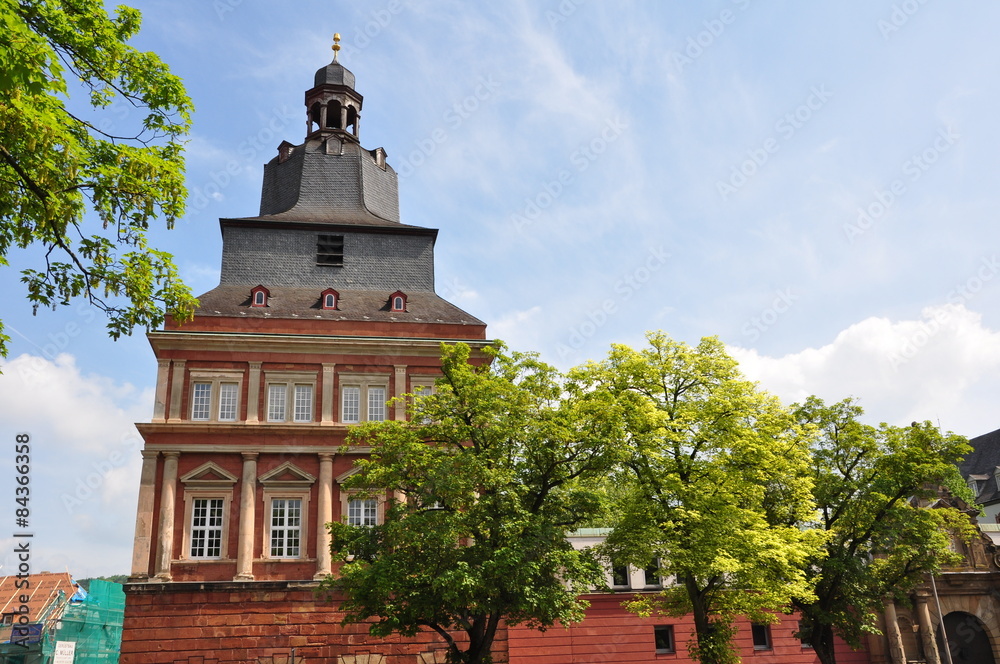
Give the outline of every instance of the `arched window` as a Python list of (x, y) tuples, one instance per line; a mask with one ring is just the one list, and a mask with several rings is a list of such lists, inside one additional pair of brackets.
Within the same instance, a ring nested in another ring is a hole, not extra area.
[(390, 311), (397, 312), (405, 312), (407, 309), (407, 295), (401, 291), (396, 291), (390, 295)]
[(258, 285), (251, 290), (251, 307), (268, 307), (268, 300), (270, 296), (268, 289), (261, 285)]
[(324, 290), (321, 294), (321, 308), (324, 310), (335, 310), (338, 308), (339, 300), (339, 293), (331, 288)]

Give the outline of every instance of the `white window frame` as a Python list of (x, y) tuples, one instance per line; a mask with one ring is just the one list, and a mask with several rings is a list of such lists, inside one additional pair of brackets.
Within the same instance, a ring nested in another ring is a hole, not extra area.
[[(676, 639), (676, 632), (674, 624), (668, 624), (666, 625), (654, 625), (654, 649), (656, 654), (671, 654), (677, 652)], [(657, 647), (656, 640), (657, 633), (662, 632), (669, 634), (669, 642), (668, 646), (663, 648)]]
[[(186, 487), (184, 491), (184, 529), (181, 556), (181, 560), (188, 561), (221, 561), (228, 560), (228, 546), (232, 492), (216, 488), (194, 489)], [(194, 556), (192, 552), (194, 524), (193, 524), (195, 500), (215, 500), (220, 498), (223, 502), (221, 531), (220, 552), (219, 556)]]
[[(266, 422), (278, 424), (284, 423), (301, 424), (307, 424), (316, 422), (317, 388), (317, 376), (314, 372), (302, 373), (274, 373), (268, 372), (265, 376), (265, 396), (264, 411)], [(283, 414), (281, 418), (272, 417), (272, 387), (284, 386), (284, 397)], [(301, 388), (308, 388), (309, 394), (309, 413), (308, 418), (300, 418), (297, 412), (296, 403), (296, 397)]]
[[(773, 650), (773, 644), (771, 628), (771, 624), (761, 623), (751, 623), (751, 640), (755, 651), (769, 651)], [(758, 634), (763, 637), (763, 643), (758, 643)]]
[(355, 500), (374, 500), (376, 513), (375, 518), (375, 524), (367, 524), (370, 525), (381, 525), (384, 521), (385, 498), (381, 495), (373, 495), (369, 493), (362, 496), (360, 491), (349, 491), (341, 489), (340, 493), (341, 505), (341, 522), (349, 525), (350, 507), (351, 502)]
[[(432, 395), (436, 393), (436, 380), (439, 376), (423, 376), (419, 377), (412, 377), (410, 380), (410, 388), (409, 393), (415, 397)], [(429, 424), (431, 419), (424, 417), (419, 421), (424, 424)]]
[[(295, 560), (300, 561), (308, 559), (308, 543), (309, 531), (308, 526), (310, 521), (309, 500), (310, 494), (309, 489), (265, 488), (263, 494), (263, 503), (266, 509), (264, 526), (262, 555), (264, 559), (273, 560)], [(272, 548), (273, 510), (275, 500), (297, 500), (301, 502), (299, 533), (299, 551), (297, 555), (272, 555)]]
[[(241, 420), (242, 400), (242, 391), (244, 372), (239, 370), (227, 371), (193, 369), (189, 372), (188, 413), (189, 420), (195, 422), (235, 422)], [(221, 393), (223, 384), (235, 384), (235, 417), (223, 419), (221, 417)], [(197, 384), (209, 384), (209, 391), (208, 418), (195, 418), (195, 393)]]
[[(371, 417), (370, 401), (372, 397), (371, 390), (382, 389), (385, 397), (385, 402), (382, 407), (384, 416), (379, 421), (393, 420), (391, 410), (388, 404), (391, 398), (389, 387), (390, 381), (389, 376), (384, 374), (339, 374), (338, 405), (338, 415), (340, 423), (351, 424), (369, 421), (373, 421)], [(345, 400), (349, 388), (356, 389), (358, 394), (358, 419), (346, 418)]]

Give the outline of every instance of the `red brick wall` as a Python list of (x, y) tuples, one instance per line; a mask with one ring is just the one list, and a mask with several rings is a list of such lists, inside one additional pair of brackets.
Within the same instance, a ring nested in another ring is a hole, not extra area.
[[(688, 663), (692, 661), (687, 654), (687, 642), (694, 637), (691, 617), (677, 618), (659, 617), (641, 618), (627, 612), (620, 605), (628, 597), (619, 593), (587, 596), (591, 604), (584, 621), (566, 628), (558, 626), (542, 633), (522, 627), (513, 627), (508, 629), (509, 664), (626, 664), (656, 662)], [(779, 616), (780, 622), (771, 626), (772, 650), (754, 650), (749, 621), (739, 620), (736, 641), (744, 664), (816, 664), (819, 660), (812, 650), (805, 648), (792, 635), (797, 628), (797, 618), (793, 616)], [(656, 654), (652, 629), (657, 625), (674, 625), (675, 653)], [(837, 651), (838, 664), (869, 664), (868, 652), (852, 652), (845, 644), (840, 643)]]
[[(126, 606), (120, 664), (278, 664), (286, 661), (291, 649), (296, 648), (296, 664), (336, 664), (338, 655), (372, 653), (386, 655), (383, 664), (416, 664), (419, 653), (444, 649), (444, 642), (436, 633), (425, 632), (409, 640), (396, 636), (378, 639), (368, 636), (368, 624), (341, 625), (342, 614), (335, 603), (316, 597), (313, 583), (252, 582), (209, 584), (186, 583), (126, 585)], [(506, 634), (501, 634), (497, 641), (498, 664), (506, 661)]]

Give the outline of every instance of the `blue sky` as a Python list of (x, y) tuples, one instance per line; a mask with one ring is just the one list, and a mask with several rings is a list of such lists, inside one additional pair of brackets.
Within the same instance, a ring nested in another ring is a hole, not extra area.
[[(1000, 6), (995, 3), (879, 0), (803, 3), (744, 0), (608, 3), (591, 0), (515, 0), (491, 3), (417, 0), (254, 2), (243, 0), (144, 0), (139, 48), (154, 50), (184, 79), (197, 109), (188, 155), (189, 212), (174, 230), (155, 233), (197, 294), (217, 285), (221, 246), (217, 218), (251, 216), (258, 211), (262, 167), (283, 140), (300, 143), (305, 131), (303, 97), (315, 70), (329, 62), (332, 33), (343, 34), (342, 62), (355, 73), (364, 102), (360, 135), (365, 148), (384, 147), (399, 174), (403, 223), (440, 228), (436, 254), (438, 292), (489, 324), (489, 335), (565, 368), (603, 356), (611, 343), (641, 344), (645, 330), (660, 329), (688, 343), (717, 334), (740, 361), (745, 373), (790, 403), (815, 393), (828, 400), (857, 396), (871, 421), (900, 424), (929, 419), (970, 438), (1000, 427), (995, 403), (1000, 385), (1000, 224), (998, 84)], [(84, 575), (128, 572), (138, 480), (139, 442), (131, 423), (151, 417), (155, 361), (143, 334), (111, 342), (99, 315), (82, 305), (31, 315), (16, 275), (30, 257), (16, 255), (0, 275), (6, 296), (2, 316), (13, 339), (0, 381), (3, 437), (29, 431), (35, 446), (36, 567)], [(120, 107), (111, 119), (126, 125), (131, 113)]]

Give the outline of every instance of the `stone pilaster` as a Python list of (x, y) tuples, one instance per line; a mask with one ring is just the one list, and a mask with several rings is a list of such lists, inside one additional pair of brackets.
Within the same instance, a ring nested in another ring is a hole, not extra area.
[(185, 383), (185, 366), (186, 362), (183, 360), (174, 360), (172, 363), (172, 372), (171, 385), (169, 399), (169, 422), (181, 422), (181, 410), (182, 400)]
[(135, 533), (134, 539), (131, 572), (131, 578), (136, 581), (143, 581), (149, 579), (150, 560), (154, 511), (155, 491), (155, 481), (158, 455), (156, 451), (141, 450), (142, 462)]
[(156, 579), (166, 582), (171, 580), (170, 570), (174, 544), (174, 528), (176, 493), (179, 451), (164, 452), (164, 466), (162, 479), (159, 527), (159, 537), (155, 570)]
[(323, 579), (332, 572), (332, 557), (330, 548), (331, 540), (329, 532), (326, 528), (326, 524), (333, 521), (333, 503), (332, 499), (333, 477), (333, 454), (319, 454), (320, 468), (318, 492), (316, 553), (317, 567), (314, 579)]
[(243, 452), (243, 469), (241, 483), (237, 563), (237, 573), (233, 581), (249, 581), (254, 579), (253, 573), (253, 560), (254, 538), (256, 483), (257, 461), (258, 453)]

